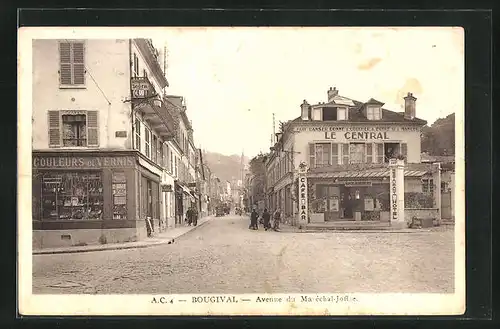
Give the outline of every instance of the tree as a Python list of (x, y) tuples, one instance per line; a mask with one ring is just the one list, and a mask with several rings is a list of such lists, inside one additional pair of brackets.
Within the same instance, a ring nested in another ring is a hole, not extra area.
[(452, 113), (446, 117), (436, 120), (430, 127), (428, 126), (423, 127), (422, 131), (421, 146), (422, 151), (434, 155), (442, 156), (443, 155), (454, 155), (455, 145), (455, 115)]

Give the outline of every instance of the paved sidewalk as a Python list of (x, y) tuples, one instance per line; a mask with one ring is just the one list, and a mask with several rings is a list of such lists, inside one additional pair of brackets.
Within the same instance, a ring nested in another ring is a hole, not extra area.
[(133, 242), (117, 243), (98, 245), (76, 246), (56, 248), (46, 248), (37, 250), (33, 250), (33, 255), (51, 254), (74, 253), (91, 252), (95, 251), (114, 250), (126, 249), (143, 248), (165, 244), (171, 244), (177, 238), (195, 229), (200, 227), (216, 217), (208, 216), (199, 220), (197, 226), (184, 226), (168, 229), (165, 232), (157, 233), (151, 237), (144, 240)]

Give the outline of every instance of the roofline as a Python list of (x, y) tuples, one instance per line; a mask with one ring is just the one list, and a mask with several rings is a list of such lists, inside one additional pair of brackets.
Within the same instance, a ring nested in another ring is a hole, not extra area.
[[(421, 125), (423, 126), (427, 124), (427, 121), (419, 118), (413, 118), (421, 121), (381, 121), (377, 120), (367, 121), (350, 121), (352, 120), (333, 121), (311, 120), (291, 121), (291, 124), (296, 125), (305, 124), (303, 125), (308, 125), (321, 123), (326, 124), (324, 123), (331, 124), (339, 125), (362, 124), (367, 124), (371, 125), (378, 124), (403, 125), (401, 124)], [(293, 120), (302, 118), (299, 117)]]

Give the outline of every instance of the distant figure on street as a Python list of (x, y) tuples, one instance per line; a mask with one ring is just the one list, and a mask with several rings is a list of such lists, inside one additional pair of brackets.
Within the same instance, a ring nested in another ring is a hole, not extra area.
[(266, 231), (271, 228), (270, 219), (271, 216), (267, 209), (268, 208), (266, 208), (263, 213), (262, 216), (264, 224), (263, 224)]
[(255, 209), (253, 209), (250, 215), (251, 222), (250, 223), (249, 229), (258, 230), (258, 214)]
[(186, 212), (186, 217), (188, 224), (188, 226), (191, 226), (193, 217), (193, 210), (191, 206)]
[(198, 216), (199, 215), (197, 210), (196, 206), (195, 207), (193, 204), (192, 209), (191, 217), (192, 215), (191, 222), (194, 225), (192, 226), (197, 226)]
[(276, 231), (280, 230), (279, 229), (281, 218), (281, 213), (279, 208), (274, 212), (273, 216), (273, 220), (274, 220), (273, 224), (273, 229)]

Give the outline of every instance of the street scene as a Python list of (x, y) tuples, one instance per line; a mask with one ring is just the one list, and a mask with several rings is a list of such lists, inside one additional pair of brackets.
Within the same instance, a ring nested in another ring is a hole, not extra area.
[(210, 293), (239, 293), (362, 292), (382, 293), (401, 292), (451, 293), (453, 289), (454, 248), (452, 228), (445, 228), (415, 233), (370, 233), (348, 232), (298, 233), (287, 227), (282, 232), (266, 231), (260, 226), (258, 231), (248, 230), (249, 218), (231, 214), (211, 221), (177, 239), (174, 243), (138, 249), (102, 251), (70, 254), (38, 255), (33, 258), (33, 294), (99, 294)]
[(455, 118), (463, 108), (463, 31), (450, 28), (440, 30), (348, 28), (323, 29), (166, 29), (139, 37), (81, 35), (78, 39), (70, 33), (32, 40), (32, 135), (31, 148), (32, 166), (24, 192), (31, 197), (31, 215), (20, 221), (20, 232), (32, 231), (26, 245), (32, 246), (32, 294), (106, 294), (320, 293), (423, 293), (452, 294), (456, 292), (456, 245), (464, 245), (457, 235), (463, 203), (460, 186), (463, 163), (456, 163)]

